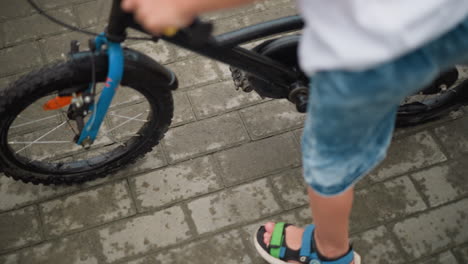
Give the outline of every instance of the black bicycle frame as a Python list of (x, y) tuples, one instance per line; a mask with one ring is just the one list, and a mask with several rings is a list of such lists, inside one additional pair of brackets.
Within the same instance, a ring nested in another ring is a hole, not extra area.
[[(300, 74), (292, 70), (278, 62), (267, 57), (240, 47), (238, 45), (250, 41), (272, 35), (294, 30), (300, 30), (303, 26), (303, 20), (298, 16), (291, 16), (263, 23), (213, 37), (208, 35), (205, 39), (200, 40), (198, 34), (202, 35), (206, 33), (201, 31), (200, 28), (205, 29), (204, 24), (198, 21), (188, 28), (180, 30), (175, 36), (171, 37), (160, 36), (154, 37), (154, 42), (160, 38), (181, 47), (210, 58), (230, 65), (250, 73), (263, 80), (283, 88), (288, 88), (300, 78)], [(113, 4), (106, 33), (109, 40), (117, 42), (123, 42), (126, 38), (126, 28), (131, 28), (152, 35), (134, 21), (132, 14), (126, 13), (120, 8), (121, 0), (113, 0)]]

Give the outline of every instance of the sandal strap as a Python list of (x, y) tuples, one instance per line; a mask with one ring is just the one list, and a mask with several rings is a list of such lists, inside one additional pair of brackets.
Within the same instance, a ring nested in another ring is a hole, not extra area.
[(332, 260), (320, 260), (315, 243), (314, 235), (315, 227), (314, 225), (308, 225), (305, 229), (303, 235), (301, 248), (299, 253), (300, 257), (299, 260), (301, 263), (322, 264), (347, 264), (351, 263), (354, 259), (354, 252), (351, 247), (347, 254), (343, 256), (338, 259)]
[(281, 252), (282, 246), (283, 248), (284, 237), (285, 223), (283, 222), (278, 222), (277, 224), (276, 222), (270, 241), (270, 246), (269, 244), (270, 250), (269, 254), (276, 258), (280, 258), (283, 252)]

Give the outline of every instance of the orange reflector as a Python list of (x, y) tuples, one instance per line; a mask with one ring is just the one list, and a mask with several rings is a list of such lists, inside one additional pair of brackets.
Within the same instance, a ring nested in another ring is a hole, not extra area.
[(43, 105), (43, 109), (46, 110), (46, 111), (59, 109), (70, 104), (71, 104), (73, 96), (67, 96), (61, 97), (57, 96), (57, 97), (50, 100), (46, 103)]

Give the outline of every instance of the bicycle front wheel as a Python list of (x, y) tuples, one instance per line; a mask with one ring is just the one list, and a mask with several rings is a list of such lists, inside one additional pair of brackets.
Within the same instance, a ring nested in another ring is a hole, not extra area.
[[(123, 79), (96, 139), (88, 150), (74, 143), (80, 131), (78, 122), (70, 116), (67, 107), (46, 111), (43, 107), (46, 102), (60, 94), (60, 92), (72, 87), (85, 86), (91, 81), (90, 69), (80, 73), (74, 72), (75, 66), (70, 61), (52, 66), (30, 74), (20, 79), (0, 96), (0, 164), (5, 174), (15, 179), (36, 184), (67, 184), (80, 183), (102, 177), (134, 161), (139, 157), (148, 152), (162, 139), (170, 124), (173, 114), (173, 98), (169, 89), (159, 87), (157, 78), (138, 67), (126, 64)], [(98, 100), (106, 77), (106, 70), (96, 70), (96, 100)], [(84, 123), (90, 119), (89, 114), (84, 119)]]

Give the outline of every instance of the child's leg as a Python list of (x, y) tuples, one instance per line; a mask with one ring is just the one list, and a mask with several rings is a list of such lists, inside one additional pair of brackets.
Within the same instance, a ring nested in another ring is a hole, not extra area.
[(317, 244), (318, 251), (325, 257), (332, 259), (342, 256), (348, 252), (349, 248), (349, 219), (351, 211), (354, 193), (353, 187), (339, 195), (331, 197), (325, 197), (318, 194), (310, 188), (308, 188), (308, 194), (315, 226), (315, 241)]

